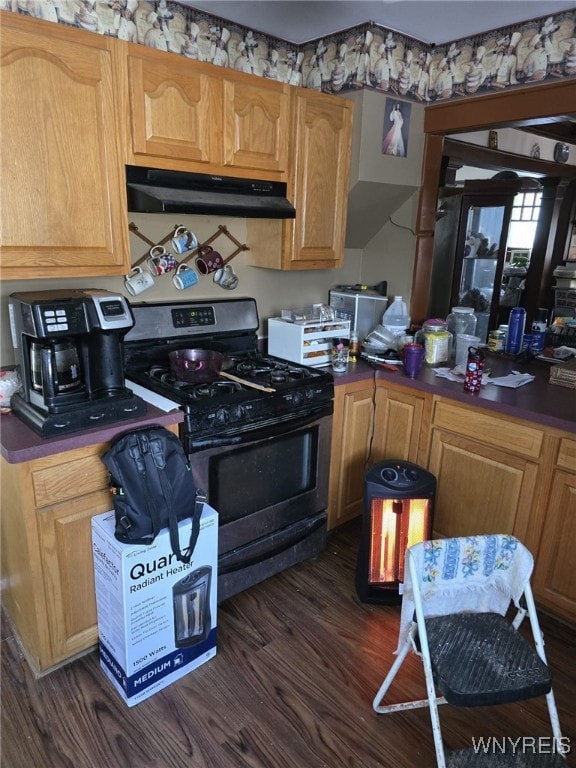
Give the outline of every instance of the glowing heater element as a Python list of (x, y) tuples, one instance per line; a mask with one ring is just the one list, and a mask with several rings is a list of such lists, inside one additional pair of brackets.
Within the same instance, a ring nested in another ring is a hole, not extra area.
[(372, 584), (403, 582), (405, 553), (407, 548), (427, 538), (431, 514), (431, 499), (391, 499), (373, 498), (371, 511), (372, 521), (368, 573), (368, 581)]

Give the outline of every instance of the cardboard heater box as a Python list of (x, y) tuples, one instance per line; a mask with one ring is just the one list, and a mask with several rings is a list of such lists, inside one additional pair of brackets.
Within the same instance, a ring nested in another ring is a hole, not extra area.
[[(216, 652), (218, 514), (210, 505), (204, 504), (200, 532), (191, 562), (187, 564), (178, 561), (171, 550), (168, 528), (164, 529), (150, 546), (121, 544), (114, 538), (115, 512), (105, 512), (92, 519), (92, 537), (101, 667), (128, 705), (134, 706), (214, 657)], [(185, 548), (190, 537), (191, 521), (186, 519), (179, 524), (180, 547)]]

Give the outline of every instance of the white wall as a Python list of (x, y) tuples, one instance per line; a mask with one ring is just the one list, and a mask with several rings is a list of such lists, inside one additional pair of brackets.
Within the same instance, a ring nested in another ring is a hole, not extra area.
[(381, 229), (367, 245), (363, 252), (362, 281), (371, 286), (383, 280), (387, 280), (388, 284), (387, 294), (391, 302), (393, 295), (402, 295), (405, 301), (409, 303), (412, 285), (415, 244), (415, 226), (418, 208), (419, 191), (416, 191), (391, 217), (387, 224)]
[[(130, 301), (191, 300), (241, 296), (250, 296), (256, 298), (260, 319), (259, 336), (267, 336), (267, 318), (278, 315), (281, 309), (328, 301), (328, 290), (336, 285), (362, 283), (373, 285), (383, 280), (388, 280), (388, 295), (401, 294), (408, 300), (411, 288), (414, 247), (414, 238), (411, 232), (415, 225), (418, 197), (417, 192), (391, 217), (396, 226), (389, 221), (364, 249), (346, 249), (344, 267), (336, 270), (310, 270), (287, 272), (253, 267), (246, 264), (246, 253), (241, 253), (230, 262), (241, 280), (236, 291), (227, 291), (214, 284), (211, 276), (201, 277), (197, 285), (183, 292), (175, 289), (169, 275), (157, 279), (154, 287), (137, 297), (132, 297), (126, 292), (122, 277), (4, 281), (0, 285), (0, 366), (11, 365), (14, 361), (7, 311), (8, 296), (16, 291), (49, 290), (95, 287), (122, 292)], [(232, 235), (242, 243), (246, 243), (246, 223), (245, 219), (151, 214), (131, 214), (131, 220), (145, 236), (154, 241), (162, 239), (176, 223), (186, 225), (196, 233), (200, 241), (207, 240), (217, 229), (219, 224), (225, 224)], [(145, 253), (149, 246), (132, 233), (130, 237), (133, 263)], [(235, 245), (223, 234), (212, 245), (217, 250), (221, 249), (224, 258), (235, 250)]]
[[(246, 265), (246, 253), (240, 253), (231, 263), (241, 280), (236, 291), (227, 291), (214, 284), (211, 276), (201, 277), (197, 285), (183, 292), (175, 289), (169, 275), (157, 279), (154, 287), (137, 297), (131, 297), (126, 291), (121, 277), (69, 279), (50, 279), (34, 281), (3, 281), (0, 288), (0, 365), (13, 364), (13, 351), (9, 329), (7, 305), (9, 293), (20, 291), (43, 290), (95, 287), (121, 292), (132, 301), (207, 299), (240, 296), (250, 296), (256, 299), (261, 321), (259, 335), (267, 336), (266, 318), (279, 314), (281, 309), (328, 301), (328, 290), (336, 284), (353, 284), (362, 282), (363, 252), (346, 251), (344, 268), (336, 270), (311, 270), (288, 272), (258, 268)], [(217, 229), (219, 224), (226, 225), (231, 234), (242, 243), (246, 243), (246, 219), (211, 217), (138, 214), (132, 214), (130, 218), (144, 235), (154, 241), (162, 239), (175, 224), (184, 224), (196, 233), (200, 241), (208, 239)], [(130, 234), (133, 263), (146, 252), (148, 246), (135, 235)], [(212, 245), (217, 250), (221, 249), (224, 258), (235, 250), (236, 246), (223, 234)], [(387, 277), (379, 272), (379, 281)]]

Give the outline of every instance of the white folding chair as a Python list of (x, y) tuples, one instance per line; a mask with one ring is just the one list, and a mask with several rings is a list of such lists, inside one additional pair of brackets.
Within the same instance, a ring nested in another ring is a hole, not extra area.
[[(420, 542), (407, 550), (397, 657), (374, 698), (373, 707), (379, 715), (429, 706), (438, 768), (485, 766), (566, 766), (562, 751), (568, 747), (563, 740), (541, 633), (529, 580), (533, 569), (533, 556), (520, 541), (510, 535), (489, 535)], [(518, 745), (507, 754), (495, 749), (492, 754), (473, 746), (445, 754), (438, 710), (438, 704), (470, 707), (491, 705), (523, 700), (545, 694), (556, 749), (550, 749), (550, 738), (542, 754), (537, 754), (533, 740), (528, 741), (530, 754), (523, 754)], [(383, 705), (382, 701), (411, 648), (422, 657), (427, 693), (426, 699)], [(528, 613), (534, 644), (529, 643), (517, 630)], [(505, 615), (512, 601), (518, 610), (511, 622)]]

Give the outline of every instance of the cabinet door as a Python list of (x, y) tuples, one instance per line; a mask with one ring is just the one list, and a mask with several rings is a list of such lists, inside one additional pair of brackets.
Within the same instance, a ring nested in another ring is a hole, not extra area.
[(418, 461), (418, 452), (425, 396), (415, 395), (404, 390), (392, 389), (379, 382), (377, 393), (377, 408), (380, 413), (379, 422), (382, 426), (381, 448), (382, 452), (382, 459), (395, 459), (414, 462)]
[(542, 534), (536, 560), (534, 576), (534, 590), (537, 601), (558, 615), (573, 623), (576, 621), (576, 581), (574, 577), (574, 552), (576, 545), (576, 441), (563, 438), (560, 442), (557, 465), (555, 469), (545, 507), (542, 514)]
[(376, 421), (374, 404), (376, 395), (374, 386), (367, 387), (365, 382), (359, 382), (355, 384), (336, 386), (335, 391), (331, 462), (330, 469), (330, 486), (328, 520), (329, 529), (337, 526), (362, 513), (364, 493), (364, 475), (369, 464), (381, 457), (380, 441), (383, 426)]
[(50, 277), (73, 277), (121, 274), (128, 271), (129, 253), (124, 173), (117, 127), (117, 109), (112, 78), (113, 70), (109, 38), (50, 25), (48, 35), (46, 23), (3, 12), (0, 105), (0, 165), (2, 172), (0, 191), (0, 233), (2, 278), (7, 279)]
[(156, 157), (178, 161), (191, 161), (197, 164), (221, 164), (223, 151), (221, 106), (222, 94), (220, 79), (212, 75), (208, 65), (198, 64), (194, 66), (185, 59), (135, 46), (129, 46), (128, 61), (128, 74), (130, 98), (132, 147), (134, 156)]
[(289, 102), (288, 86), (266, 80), (254, 82), (254, 77), (227, 75), (224, 84), (224, 142), (225, 164), (228, 166), (265, 171), (285, 172), (287, 167)]
[(285, 222), (287, 238), (284, 267), (294, 269), (322, 269), (340, 267), (343, 262), (351, 144), (353, 106), (351, 102), (315, 92), (310, 94), (300, 89), (294, 89), (292, 104), (293, 133), (294, 137), (292, 161), (294, 175), (292, 184), (293, 200), (297, 213), (296, 219)]
[(111, 509), (110, 493), (106, 490), (84, 496), (66, 503), (40, 510), (38, 514), (38, 522), (44, 578), (44, 587), (52, 656), (48, 662), (55, 664), (96, 644), (98, 639), (91, 539), (91, 517)]
[(437, 535), (452, 537), (498, 533), (508, 533), (518, 535), (525, 530), (537, 484), (538, 464), (522, 457), (509, 454), (499, 450), (492, 445), (483, 443), (437, 429), (432, 432), (428, 470), (437, 477), (437, 489), (434, 513), (434, 530)]

